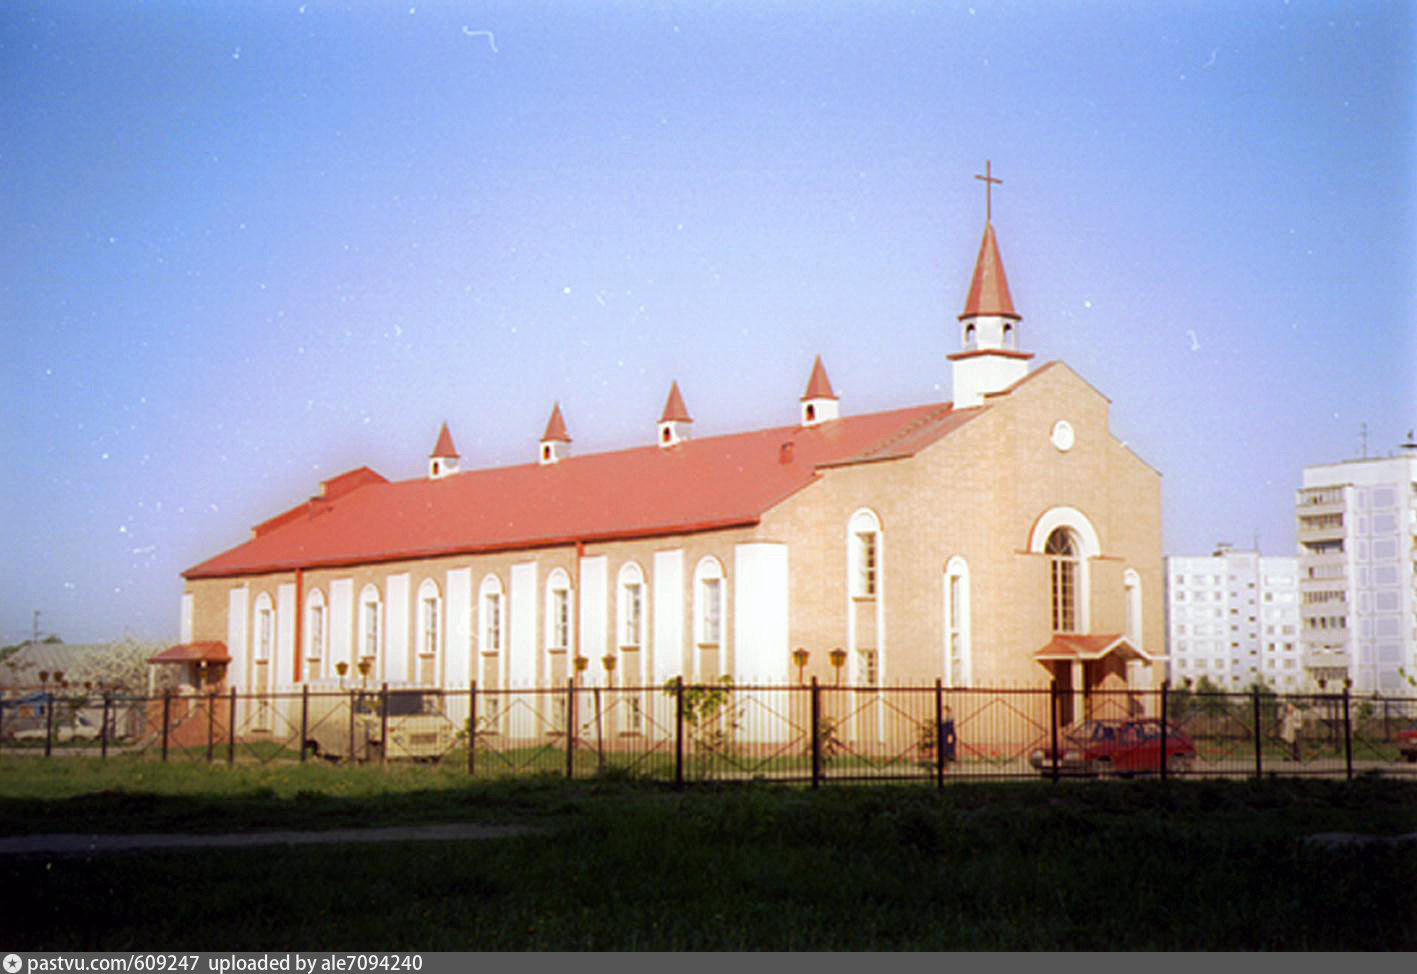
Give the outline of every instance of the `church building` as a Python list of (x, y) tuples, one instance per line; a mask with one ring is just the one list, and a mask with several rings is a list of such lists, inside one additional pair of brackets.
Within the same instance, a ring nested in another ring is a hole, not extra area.
[(252, 539), (185, 571), (181, 640), (229, 659), (220, 678), (242, 693), (388, 684), (457, 690), (562, 686), (576, 677), (586, 685), (659, 686), (672, 679), (782, 685), (812, 678), (854, 686), (1046, 687), (1054, 678), (1076, 698), (1099, 689), (1149, 689), (1161, 681), (1164, 639), (1160, 476), (1109, 432), (1109, 400), (1061, 361), (1032, 368), (992, 222), (988, 220), (956, 328), (939, 344), (953, 376), (953, 399), (855, 416), (837, 396), (820, 357), (809, 366), (792, 425), (698, 438), (686, 397), (674, 382), (658, 420), (646, 416), (644, 443), (613, 452), (577, 456), (571, 449), (574, 421), (555, 404), (539, 440), (528, 436), (526, 464), (463, 470), (451, 430), (442, 426), (422, 478), (393, 482), (365, 467), (325, 481), (319, 494), (255, 527)]

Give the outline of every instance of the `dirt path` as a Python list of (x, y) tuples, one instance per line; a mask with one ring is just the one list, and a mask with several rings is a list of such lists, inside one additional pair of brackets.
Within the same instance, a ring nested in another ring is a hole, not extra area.
[(212, 848), (246, 848), (275, 845), (337, 844), (415, 841), (460, 841), (496, 839), (532, 833), (538, 830), (525, 826), (503, 826), (468, 824), (438, 824), (432, 825), (334, 829), (322, 831), (270, 831), (216, 834), (45, 834), (0, 838), (0, 855), (31, 855), (38, 854), (83, 855), (140, 850), (162, 850)]

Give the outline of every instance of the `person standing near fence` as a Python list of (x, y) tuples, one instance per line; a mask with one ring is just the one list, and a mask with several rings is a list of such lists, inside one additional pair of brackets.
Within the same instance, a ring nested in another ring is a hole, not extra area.
[(1279, 717), (1279, 734), (1282, 741), (1287, 745), (1292, 759), (1296, 762), (1301, 760), (1300, 732), (1302, 727), (1302, 713), (1298, 706), (1289, 700), (1285, 700), (1281, 705)]
[(955, 723), (951, 708), (945, 706), (943, 713), (941, 731), (942, 758), (947, 765), (953, 763), (956, 759), (957, 740)]

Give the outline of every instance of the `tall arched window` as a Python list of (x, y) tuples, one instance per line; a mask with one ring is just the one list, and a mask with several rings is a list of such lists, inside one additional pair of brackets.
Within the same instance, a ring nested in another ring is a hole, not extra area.
[(481, 649), (484, 654), (500, 653), (504, 643), (504, 597), (501, 583), (496, 575), (488, 575), (482, 582), (480, 593), (481, 625)]
[(945, 571), (944, 616), (945, 639), (944, 678), (947, 685), (953, 687), (969, 686), (972, 681), (971, 629), (970, 606), (970, 582), (968, 565), (963, 558), (956, 556), (949, 560)]
[(695, 643), (703, 648), (717, 648), (723, 644), (724, 580), (722, 567), (717, 558), (707, 557), (699, 561), (695, 574)]
[(252, 690), (258, 695), (253, 716), (253, 728), (259, 730), (269, 730), (271, 725), (271, 707), (269, 695), (273, 688), (275, 633), (275, 609), (270, 594), (262, 592), (256, 600), (254, 607), (254, 639), (252, 659)]
[(253, 657), (256, 662), (269, 664), (273, 655), (275, 632), (275, 614), (271, 597), (266, 593), (261, 593), (255, 602), (255, 640)]
[(383, 619), (382, 606), (378, 588), (371, 584), (364, 587), (360, 594), (358, 664), (366, 664), (367, 674), (360, 673), (366, 679), (378, 679), (380, 675), (379, 659), (381, 655)]
[(879, 598), (881, 586), (882, 549), (882, 534), (879, 519), (872, 511), (863, 509), (852, 516), (848, 531), (848, 568), (850, 575), (850, 590), (853, 597), (860, 599)]
[(433, 686), (440, 683), (438, 661), (442, 635), (441, 629), (442, 599), (436, 582), (426, 578), (420, 585), (418, 595), (419, 628), (418, 647), (418, 680), (422, 686)]
[(328, 613), (324, 596), (321, 590), (313, 589), (307, 597), (305, 634), (306, 680), (321, 680), (324, 676), (324, 662), (328, 637)]
[(1049, 534), (1043, 550), (1050, 559), (1051, 623), (1054, 632), (1069, 633), (1078, 631), (1078, 569), (1079, 547), (1071, 531), (1065, 527), (1058, 527)]
[(569, 649), (571, 641), (572, 607), (570, 579), (568, 575), (563, 569), (557, 568), (548, 575), (546, 590), (546, 612), (545, 629), (547, 650), (555, 652), (563, 652)]
[(644, 588), (643, 573), (637, 564), (630, 562), (622, 567), (619, 574), (617, 608), (619, 643), (620, 647), (637, 649), (644, 643)]

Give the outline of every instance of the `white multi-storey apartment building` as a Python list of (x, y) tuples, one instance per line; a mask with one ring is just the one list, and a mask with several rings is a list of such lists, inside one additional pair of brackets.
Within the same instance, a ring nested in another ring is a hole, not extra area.
[(1241, 690), (1259, 683), (1278, 691), (1297, 691), (1307, 688), (1299, 644), (1300, 612), (1297, 557), (1263, 557), (1256, 551), (1238, 551), (1222, 543), (1211, 556), (1171, 556), (1166, 558), (1169, 679), (1176, 686), (1196, 685), (1203, 677), (1224, 690)]
[(1402, 455), (1305, 467), (1297, 501), (1304, 665), (1315, 681), (1327, 685), (1346, 678), (1357, 692), (1399, 693), (1412, 691), (1406, 677), (1417, 675), (1417, 528), (1417, 446), (1408, 443)]

